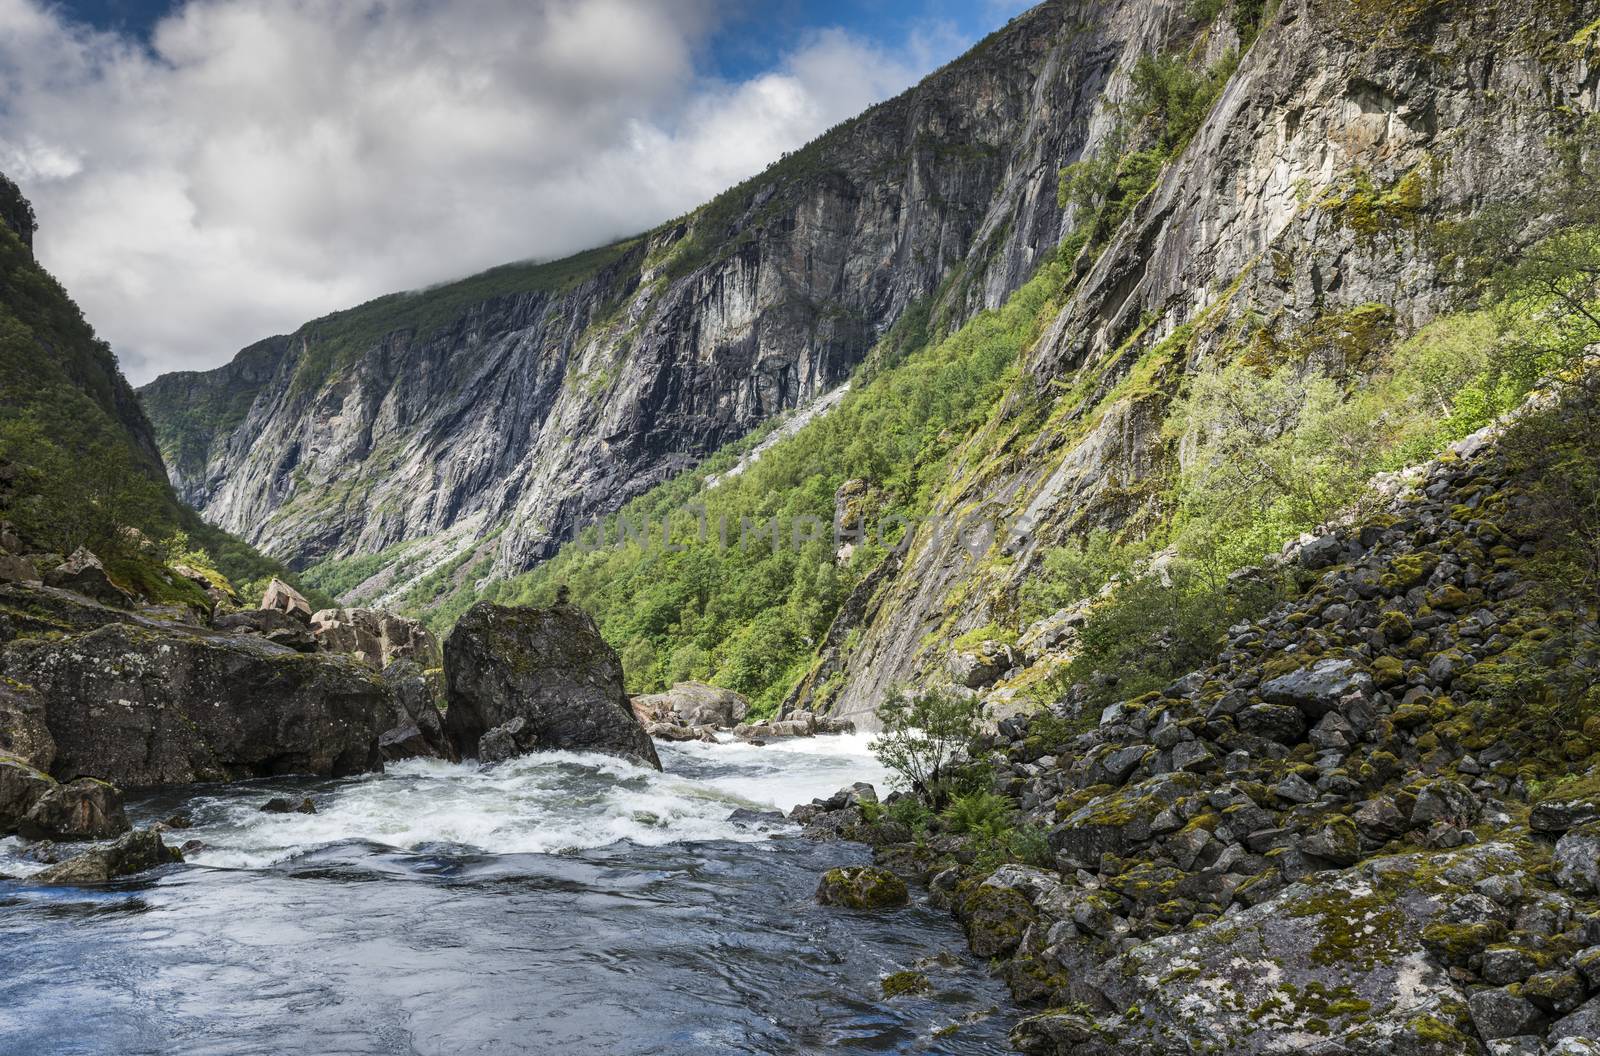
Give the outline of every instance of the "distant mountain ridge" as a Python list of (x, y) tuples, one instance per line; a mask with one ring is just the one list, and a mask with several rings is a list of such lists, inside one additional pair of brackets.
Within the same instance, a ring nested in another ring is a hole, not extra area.
[(897, 321), (943, 331), (1006, 299), (1052, 251), (1064, 232), (1055, 174), (1098, 143), (1097, 105), (1113, 73), (1160, 44), (1183, 19), (1183, 5), (1050, 2), (1030, 11), (912, 90), (850, 121), (691, 214), (639, 238), (546, 265), (515, 265), (431, 290), (385, 298), (253, 345), (219, 370), (163, 376), (141, 390), (177, 487), (207, 518), (303, 568), (326, 559), (388, 554), (371, 581), (349, 591), (355, 600), (391, 594), (427, 571), (449, 563), (474, 576), (515, 574), (548, 557), (579, 523), (608, 512), (781, 413), (803, 405), (842, 383)]

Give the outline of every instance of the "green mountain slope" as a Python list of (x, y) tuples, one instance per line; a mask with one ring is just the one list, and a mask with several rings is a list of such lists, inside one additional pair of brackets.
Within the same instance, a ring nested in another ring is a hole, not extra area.
[(242, 542), (204, 523), (172, 493), (149, 421), (108, 345), (99, 339), (62, 287), (32, 258), (32, 210), (13, 182), (0, 179), (0, 301), (0, 463), (10, 463), (9, 517), (32, 547), (64, 554), (81, 545), (89, 545), (126, 584), (157, 600), (191, 600), (192, 585), (163, 574), (120, 530), (129, 526), (191, 562), (210, 564), (242, 588), (253, 589), (284, 569)]

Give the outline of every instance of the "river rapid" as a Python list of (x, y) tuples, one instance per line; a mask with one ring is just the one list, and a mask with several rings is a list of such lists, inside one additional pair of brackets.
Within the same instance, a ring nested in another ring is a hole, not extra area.
[[(769, 745), (660, 745), (664, 774), (590, 754), (548, 753), (486, 767), (417, 761), (391, 765), (386, 773), (336, 781), (277, 780), (195, 788), (130, 801), (129, 816), (141, 826), (185, 810), (194, 828), (168, 834), (169, 842), (204, 841), (186, 863), (104, 889), (45, 888), (26, 881), (37, 869), (18, 840), (1, 841), (0, 924), (0, 1055), (15, 1056), (438, 1054), (991, 1053), (1005, 1050), (1004, 988), (971, 959), (949, 914), (921, 904), (875, 915), (818, 907), (812, 899), (820, 872), (871, 860), (865, 847), (807, 840), (780, 818), (729, 820), (733, 810), (784, 810), (860, 779), (886, 784), (862, 737), (821, 737)], [(881, 977), (913, 967), (925, 971), (932, 986), (926, 995), (884, 998)], [(262, 814), (258, 806), (274, 795), (312, 796), (318, 814)]]

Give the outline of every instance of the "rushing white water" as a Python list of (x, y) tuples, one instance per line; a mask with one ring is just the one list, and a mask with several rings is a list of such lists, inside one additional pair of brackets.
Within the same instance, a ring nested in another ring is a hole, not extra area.
[[(972, 960), (950, 915), (917, 899), (891, 912), (854, 913), (816, 904), (817, 877), (829, 868), (871, 861), (869, 849), (847, 842), (810, 840), (776, 814), (752, 819), (749, 810), (782, 810), (862, 779), (886, 787), (864, 735), (744, 744), (660, 745), (664, 774), (594, 755), (550, 752), (491, 766), (412, 761), (378, 774), (340, 780), (281, 779), (179, 789), (129, 798), (129, 818), (143, 826), (185, 811), (195, 824), (166, 838), (203, 841), (185, 860), (105, 887), (42, 887), (25, 878), (39, 867), (15, 839), (1, 844), (0, 892), (0, 1052), (41, 1056), (281, 1056), (285, 1053), (338, 1053), (344, 1056), (521, 1056), (548, 1051), (583, 1056), (712, 1056), (826, 1052), (978, 1056), (1001, 1051), (1012, 1017), (993, 1013), (1005, 989)], [(930, 992), (891, 998), (881, 992), (882, 977), (909, 968), (928, 973)], [(315, 815), (261, 813), (260, 806), (274, 796), (312, 797)]]
[[(602, 755), (566, 752), (540, 753), (493, 765), (416, 760), (390, 765), (383, 774), (316, 784), (249, 783), (199, 791), (180, 804), (195, 826), (174, 836), (202, 841), (205, 848), (188, 856), (192, 864), (224, 868), (264, 868), (319, 847), (357, 840), (403, 851), (447, 849), (492, 854), (551, 853), (603, 847), (625, 840), (643, 846), (710, 840), (756, 841), (768, 838), (773, 827), (729, 821), (735, 808), (784, 811), (856, 781), (870, 781), (885, 791), (887, 774), (870, 753), (868, 734), (778, 741), (761, 748), (735, 742), (714, 745), (697, 742), (660, 746), (665, 772), (657, 772)], [(317, 814), (266, 814), (258, 807), (278, 793), (314, 798)], [(25, 875), (43, 867), (24, 858), (7, 856), (6, 870)]]

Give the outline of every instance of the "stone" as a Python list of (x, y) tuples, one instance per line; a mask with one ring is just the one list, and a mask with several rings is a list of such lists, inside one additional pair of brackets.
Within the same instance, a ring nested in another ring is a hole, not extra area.
[(518, 741), (528, 724), (526, 717), (516, 716), (487, 731), (480, 737), (477, 752), (479, 761), (486, 764), (500, 763), (517, 757), (524, 753)]
[(1564, 1039), (1600, 1040), (1600, 996), (1591, 999), (1575, 1011), (1563, 1017), (1552, 1024), (1548, 1032), (1548, 1037), (1552, 1042)]
[(1236, 720), (1241, 731), (1247, 734), (1288, 745), (1295, 744), (1304, 736), (1307, 724), (1304, 713), (1297, 707), (1279, 704), (1258, 704), (1246, 708), (1239, 713)]
[(10, 553), (0, 552), (0, 582), (30, 584), (42, 582), (42, 577), (37, 568), (28, 560)]
[(1569, 831), (1557, 841), (1554, 851), (1555, 877), (1559, 884), (1580, 895), (1600, 894), (1600, 823), (1590, 823)]
[(305, 622), (288, 613), (277, 609), (262, 608), (223, 614), (215, 617), (212, 624), (215, 629), (232, 633), (258, 635), (272, 642), (303, 653), (312, 653), (318, 650), (317, 639)]
[(1587, 797), (1578, 799), (1543, 801), (1535, 805), (1530, 812), (1529, 825), (1537, 832), (1560, 834), (1578, 826), (1600, 819), (1600, 799)]
[(402, 658), (391, 662), (383, 671), (383, 679), (390, 689), (394, 703), (385, 733), (380, 735), (379, 746), (386, 760), (426, 757), (455, 761), (458, 757), (444, 727), (443, 717), (438, 705), (433, 684), (415, 660)]
[(1417, 794), (1410, 818), (1411, 826), (1420, 828), (1440, 823), (1463, 827), (1469, 826), (1477, 821), (1482, 811), (1481, 803), (1473, 793), (1458, 782), (1446, 779), (1438, 779), (1428, 783)]
[(56, 748), (52, 772), (63, 777), (92, 774), (125, 788), (243, 779), (289, 774), (338, 777), (382, 768), (376, 740), (393, 705), (383, 679), (353, 660), (325, 655), (307, 656), (257, 638), (186, 628), (115, 623), (81, 635), (59, 639), (20, 639), (0, 649), (0, 671), (34, 687), (43, 703)]
[(1476, 1031), (1486, 1040), (1494, 1040), (1541, 1032), (1547, 1019), (1532, 1002), (1503, 988), (1488, 988), (1469, 995), (1468, 1006)]
[(825, 811), (833, 811), (847, 809), (853, 807), (860, 807), (864, 804), (878, 804), (879, 800), (874, 786), (865, 782), (855, 782), (849, 786), (842, 788), (827, 798), (813, 801)]
[(633, 712), (623, 686), (622, 665), (589, 616), (570, 604), (546, 609), (511, 609), (480, 601), (464, 614), (444, 645), (448, 703), (444, 728), (462, 757), (478, 757), (482, 734), (517, 717), (526, 724), (513, 735), (517, 751), (554, 750), (591, 751), (618, 756), (659, 770), (661, 766), (652, 741)]
[[(1413, 1024), (1425, 1018), (1446, 1026), (1459, 1038), (1460, 992), (1447, 973), (1422, 947), (1421, 931), (1445, 909), (1440, 895), (1419, 889), (1409, 878), (1427, 859), (1409, 856), (1379, 861), (1373, 876), (1362, 870), (1317, 873), (1217, 922), (1142, 942), (1095, 969), (1089, 982), (1105, 1007), (1124, 1013), (1120, 1021), (1097, 1020), (1097, 1025), (1114, 1029), (1115, 1043), (1104, 1054), (1205, 1052), (1223, 1038), (1233, 1056), (1260, 1056), (1297, 1051), (1311, 1039), (1338, 1039), (1341, 1047), (1306, 1051), (1368, 1055), (1470, 1052), (1470, 1048), (1410, 1048), (1395, 1043), (1416, 1036)], [(1240, 1010), (1271, 1009), (1271, 1030), (1239, 1031)]]
[(316, 814), (317, 810), (313, 800), (309, 797), (303, 797), (297, 801), (289, 797), (273, 797), (264, 803), (258, 809), (260, 813), (281, 814), (295, 813), (306, 814)]
[(54, 785), (41, 796), (17, 825), (17, 832), (25, 838), (36, 840), (96, 840), (110, 838), (127, 832), (131, 827), (124, 810), (122, 793), (111, 784), (92, 778), (79, 778), (67, 783)]
[(310, 629), (319, 647), (326, 651), (352, 654), (374, 668), (386, 670), (397, 660), (413, 661), (421, 671), (439, 667), (442, 662), (440, 647), (432, 633), (418, 621), (373, 609), (343, 608), (316, 611), (310, 618)]
[(40, 770), (48, 771), (53, 764), (56, 750), (54, 739), (48, 727), (43, 701), (32, 687), (0, 677), (0, 756), (10, 756)]
[(1338, 866), (1353, 865), (1360, 857), (1359, 837), (1355, 823), (1351, 819), (1335, 814), (1311, 832), (1302, 843), (1302, 850), (1306, 853), (1318, 857)]
[(308, 624), (312, 616), (312, 610), (308, 601), (300, 592), (278, 578), (273, 578), (264, 593), (259, 608), (283, 613)]
[(875, 910), (906, 905), (910, 899), (906, 883), (893, 873), (872, 866), (829, 869), (821, 878), (816, 893), (816, 899), (820, 904), (860, 910)]
[(44, 575), (44, 583), (48, 586), (73, 592), (109, 606), (120, 608), (132, 607), (134, 600), (133, 596), (112, 580), (98, 557), (86, 548), (80, 547), (61, 564)]
[(690, 727), (708, 725), (723, 728), (732, 728), (743, 722), (749, 710), (749, 699), (733, 691), (697, 682), (676, 683), (671, 689), (661, 693), (636, 696), (630, 701), (635, 713), (644, 722), (674, 723)]
[(1270, 703), (1296, 706), (1314, 721), (1339, 706), (1342, 698), (1355, 693), (1365, 698), (1372, 693), (1372, 679), (1350, 659), (1324, 659), (1299, 670), (1267, 681), (1261, 687), (1262, 696)]
[(144, 872), (166, 864), (183, 862), (182, 853), (167, 846), (158, 833), (150, 829), (142, 829), (127, 833), (108, 846), (98, 847), (46, 869), (30, 878), (31, 883), (43, 885), (74, 885), (103, 883)]
[(958, 912), (966, 931), (970, 948), (976, 956), (987, 959), (1007, 955), (1019, 946), (1026, 931), (1036, 918), (1027, 896), (1009, 887), (981, 885), (959, 902)]
[(0, 755), (0, 837), (12, 834), (39, 801), (56, 787), (56, 782), (46, 774), (21, 759)]

